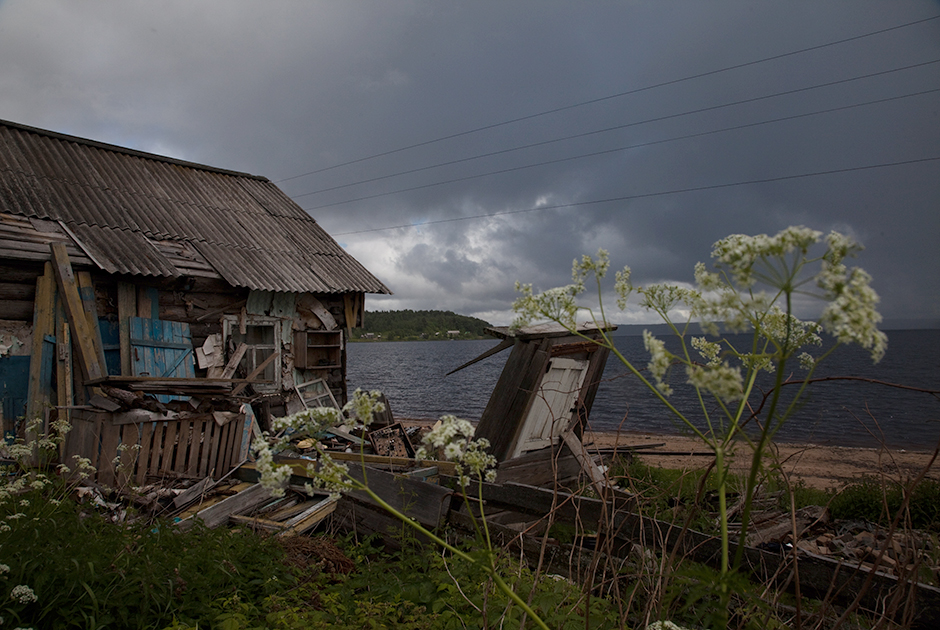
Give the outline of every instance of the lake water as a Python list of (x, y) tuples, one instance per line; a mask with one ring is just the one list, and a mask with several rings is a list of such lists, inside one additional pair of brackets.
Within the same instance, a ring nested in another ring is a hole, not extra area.
[[(384, 391), (396, 417), (433, 418), (450, 413), (474, 421), (479, 420), (511, 350), (506, 350), (447, 377), (446, 373), (499, 343), (495, 340), (453, 341), (349, 343), (347, 372), (350, 391), (358, 387)], [(931, 451), (940, 437), (940, 399), (929, 394), (852, 381), (832, 381), (812, 384), (807, 400), (779, 433), (776, 441), (855, 446), (876, 446), (883, 440), (889, 447)], [(874, 366), (866, 352), (855, 347), (841, 347), (818, 368), (816, 376), (857, 376), (928, 389), (940, 389), (940, 330), (888, 331), (889, 349), (882, 361)], [(672, 434), (683, 432), (679, 424), (616, 358), (610, 357), (589, 419), (595, 429)], [(649, 361), (640, 336), (616, 337), (617, 348), (639, 367)], [(692, 395), (677, 384), (671, 402), (699, 422), (702, 416)], [(759, 403), (759, 394), (751, 397), (752, 404)], [(802, 374), (797, 368), (793, 375), (798, 378)]]

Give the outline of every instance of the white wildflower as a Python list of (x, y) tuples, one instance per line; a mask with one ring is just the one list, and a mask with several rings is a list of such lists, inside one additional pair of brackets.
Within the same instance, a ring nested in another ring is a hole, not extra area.
[(256, 455), (256, 469), (260, 475), (259, 482), (273, 497), (282, 497), (290, 479), (292, 471), (289, 465), (276, 465), (273, 459), (273, 453), (266, 441), (260, 440), (254, 447)]
[(512, 325), (514, 329), (522, 328), (533, 321), (549, 320), (558, 322), (570, 329), (575, 329), (578, 309), (575, 297), (585, 290), (583, 283), (550, 289), (539, 294), (534, 294), (531, 284), (523, 285), (516, 282), (516, 291), (522, 293), (522, 297), (514, 301), (512, 307), (517, 316)]
[(801, 368), (808, 371), (815, 367), (816, 360), (812, 355), (807, 352), (803, 352), (799, 357), (800, 364)]
[(37, 601), (37, 597), (33, 591), (29, 586), (22, 584), (14, 586), (10, 593), (10, 598), (21, 604), (29, 604)]
[(665, 396), (670, 396), (673, 390), (663, 379), (667, 372), (672, 360), (672, 355), (666, 351), (664, 342), (651, 334), (648, 330), (644, 330), (643, 335), (644, 344), (647, 351), (650, 352), (651, 358), (648, 367), (655, 382), (657, 389)]
[(726, 363), (714, 366), (704, 367), (693, 365), (687, 366), (688, 383), (697, 388), (706, 390), (722, 400), (731, 401), (739, 400), (743, 395), (743, 379), (739, 368), (730, 366)]
[(380, 402), (381, 396), (381, 392), (377, 391), (364, 392), (360, 389), (356, 389), (351, 399), (343, 408), (347, 418), (343, 424), (349, 427), (359, 424), (363, 426), (370, 426), (376, 413), (382, 413), (385, 409), (384, 403)]
[(873, 361), (878, 362), (883, 356), (887, 347), (887, 336), (876, 327), (883, 320), (876, 308), (880, 298), (870, 286), (871, 278), (863, 269), (854, 268), (850, 271), (844, 271), (844, 266), (838, 265), (839, 269), (830, 269), (828, 273), (821, 273), (818, 283), (820, 287), (828, 292), (831, 300), (825, 309), (820, 321), (823, 327), (842, 343), (856, 343), (870, 351)]
[(709, 341), (703, 337), (692, 337), (691, 344), (700, 354), (706, 361), (707, 365), (712, 366), (720, 365), (719, 354), (721, 349), (719, 344)]
[(489, 481), (495, 479), (495, 471), (496, 461), (495, 457), (486, 452), (490, 445), (489, 441), (484, 438), (473, 440), (474, 428), (470, 422), (451, 415), (441, 417), (441, 422), (422, 438), (423, 445), (416, 456), (420, 459), (428, 458), (429, 448), (442, 453), (444, 460), (456, 462), (455, 470), (460, 484), (465, 487), (470, 483), (472, 477), (480, 480)]
[(626, 266), (620, 271), (616, 272), (615, 277), (615, 283), (614, 287), (617, 295), (617, 305), (622, 310), (626, 309), (628, 299), (633, 290), (633, 286), (631, 282), (631, 269)]
[(0, 575), (6, 574), (10, 572), (10, 568), (8, 565), (0, 563)]

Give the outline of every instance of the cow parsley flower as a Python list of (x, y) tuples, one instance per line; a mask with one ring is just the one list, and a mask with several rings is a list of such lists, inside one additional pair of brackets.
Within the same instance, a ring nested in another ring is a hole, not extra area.
[(486, 452), (490, 445), (489, 441), (484, 438), (473, 440), (474, 428), (470, 422), (451, 415), (446, 415), (441, 418), (441, 422), (422, 438), (423, 445), (418, 449), (417, 459), (427, 459), (431, 454), (431, 449), (442, 454), (444, 460), (456, 462), (455, 470), (460, 484), (465, 487), (470, 483), (471, 477), (488, 482), (495, 480), (495, 467), (497, 463), (495, 457)]
[(381, 392), (376, 390), (369, 392), (365, 392), (357, 388), (353, 394), (352, 399), (342, 408), (346, 415), (346, 420), (343, 421), (344, 426), (349, 428), (354, 427), (358, 424), (364, 427), (369, 426), (372, 422), (375, 414), (382, 413), (385, 409), (384, 403), (380, 402), (381, 396)]
[(694, 365), (687, 366), (686, 370), (688, 378), (688, 383), (699, 389), (703, 389), (728, 402), (738, 400), (743, 396), (743, 381), (740, 368), (730, 366), (726, 362), (719, 365), (705, 367)]
[(290, 479), (292, 472), (290, 466), (275, 464), (272, 451), (263, 439), (255, 448), (256, 458), (256, 468), (260, 475), (259, 482), (273, 497), (282, 497)]
[(38, 598), (33, 591), (28, 585), (20, 584), (21, 585), (14, 586), (10, 593), (10, 598), (21, 604), (27, 604), (36, 602)]
[(664, 342), (651, 334), (648, 330), (644, 330), (643, 335), (644, 344), (647, 351), (650, 352), (651, 358), (648, 367), (658, 390), (665, 396), (670, 396), (674, 390), (663, 380), (671, 364), (672, 356), (665, 348)]

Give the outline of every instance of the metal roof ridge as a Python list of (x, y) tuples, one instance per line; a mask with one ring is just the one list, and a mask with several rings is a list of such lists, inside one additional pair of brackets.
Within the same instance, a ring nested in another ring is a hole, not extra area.
[(96, 148), (137, 157), (220, 174), (236, 177), (243, 177), (265, 182), (271, 182), (267, 177), (207, 165), (188, 161), (103, 142), (44, 129), (0, 119), (0, 125), (60, 140), (77, 143)]

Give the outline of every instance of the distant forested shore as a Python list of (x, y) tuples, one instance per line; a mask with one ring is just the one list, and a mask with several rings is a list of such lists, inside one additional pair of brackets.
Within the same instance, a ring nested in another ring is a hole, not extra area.
[(492, 338), (484, 333), (484, 329), (492, 325), (482, 319), (461, 315), (450, 311), (428, 310), (415, 311), (408, 309), (393, 311), (366, 311), (364, 319), (364, 326), (352, 331), (351, 341), (411, 341), (453, 339), (471, 339)]

